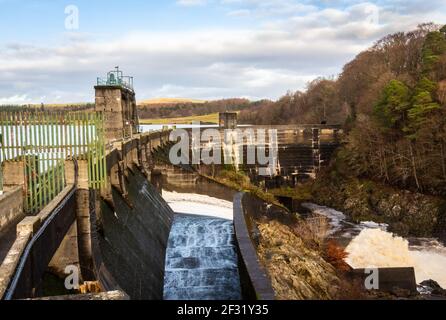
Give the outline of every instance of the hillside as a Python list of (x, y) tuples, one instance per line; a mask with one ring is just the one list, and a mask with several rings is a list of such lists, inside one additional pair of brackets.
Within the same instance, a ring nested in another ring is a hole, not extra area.
[(287, 123), (318, 123), (323, 122), (345, 124), (347, 135), (345, 139), (346, 144), (337, 160), (337, 164), (345, 163), (344, 178), (353, 177), (367, 178), (397, 187), (434, 195), (446, 195), (446, 26), (442, 27), (431, 24), (422, 24), (414, 31), (391, 34), (378, 41), (374, 46), (363, 52), (345, 66), (337, 79), (318, 79), (310, 83), (306, 92), (297, 92), (288, 94), (275, 103), (263, 103), (242, 111), (240, 115), (240, 122), (261, 124), (266, 123), (280, 124)]
[[(160, 119), (177, 118), (197, 116), (204, 116), (226, 111), (240, 111), (249, 108), (251, 105), (251, 101), (244, 99), (235, 98), (231, 99), (225, 99), (212, 101), (186, 102), (180, 102), (177, 100), (173, 100), (173, 102), (156, 103), (148, 104), (138, 104), (138, 112), (141, 119)], [(160, 101), (168, 101), (166, 100), (157, 100)]]
[(207, 101), (203, 100), (194, 99), (182, 98), (156, 98), (152, 99), (144, 100), (138, 102), (139, 105), (149, 105), (170, 104), (183, 104), (187, 103), (196, 104), (203, 104)]
[(168, 125), (177, 124), (190, 124), (193, 122), (200, 122), (210, 124), (218, 124), (219, 119), (219, 115), (218, 113), (214, 113), (212, 114), (197, 116), (184, 117), (172, 118), (167, 118), (145, 119), (140, 119), (140, 124), (170, 124)]

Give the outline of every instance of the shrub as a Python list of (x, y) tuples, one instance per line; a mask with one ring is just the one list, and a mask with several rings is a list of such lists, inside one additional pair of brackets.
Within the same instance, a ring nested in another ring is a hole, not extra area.
[(347, 271), (351, 269), (345, 261), (348, 255), (343, 248), (340, 247), (334, 240), (330, 240), (325, 244), (324, 258), (327, 262), (334, 266), (337, 270), (342, 271)]

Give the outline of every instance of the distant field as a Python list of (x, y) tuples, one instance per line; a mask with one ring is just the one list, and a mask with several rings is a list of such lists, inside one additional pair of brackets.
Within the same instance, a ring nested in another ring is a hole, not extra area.
[(210, 114), (201, 116), (180, 117), (176, 118), (150, 119), (140, 119), (140, 124), (189, 124), (193, 122), (194, 121), (199, 121), (209, 123), (213, 123), (217, 124), (219, 120), (219, 114), (217, 113), (212, 113), (214, 114)]
[(184, 103), (188, 103), (203, 104), (207, 102), (203, 100), (194, 99), (182, 98), (156, 98), (154, 99), (145, 100), (137, 102), (140, 105), (144, 105), (163, 104), (167, 104)]
[[(44, 104), (44, 107), (55, 108), (71, 107), (84, 106), (91, 105), (95, 103), (57, 103), (59, 104), (54, 103), (52, 104)], [(30, 106), (32, 107), (39, 108), (41, 107), (41, 104), (31, 104)]]

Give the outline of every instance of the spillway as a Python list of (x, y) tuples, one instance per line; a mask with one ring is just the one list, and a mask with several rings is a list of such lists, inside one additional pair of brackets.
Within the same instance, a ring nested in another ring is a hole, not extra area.
[[(208, 202), (211, 198), (198, 195), (190, 195), (191, 202), (186, 201), (184, 195), (178, 195), (178, 201), (174, 200), (170, 194), (168, 204), (175, 208), (188, 207), (190, 213), (196, 211), (196, 214), (177, 213), (174, 220), (168, 242), (164, 283), (164, 300), (236, 300), (241, 299), (241, 293), (238, 269), (238, 259), (234, 242), (234, 231), (232, 221), (221, 217), (222, 209), (231, 212), (230, 208), (219, 207), (212, 210), (212, 204)], [(201, 211), (204, 207), (211, 214), (215, 211), (219, 211), (218, 217), (206, 216)]]

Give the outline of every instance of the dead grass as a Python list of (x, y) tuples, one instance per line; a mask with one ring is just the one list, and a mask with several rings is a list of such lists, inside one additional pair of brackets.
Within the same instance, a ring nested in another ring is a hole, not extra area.
[(327, 218), (322, 216), (316, 216), (301, 220), (296, 224), (292, 228), (294, 233), (302, 239), (306, 244), (308, 246), (312, 248), (321, 250), (325, 242), (328, 232), (329, 228), (329, 224)]

